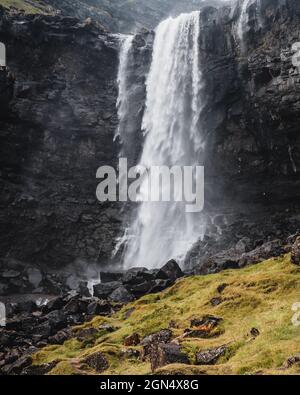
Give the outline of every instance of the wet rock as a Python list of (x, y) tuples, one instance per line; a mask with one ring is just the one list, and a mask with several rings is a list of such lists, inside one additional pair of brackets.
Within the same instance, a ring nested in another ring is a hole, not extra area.
[(63, 329), (63, 328), (67, 327), (68, 323), (68, 318), (66, 313), (62, 310), (54, 310), (46, 315), (45, 317), (45, 321), (44, 325), (49, 325), (51, 329), (51, 331)]
[(67, 304), (63, 307), (63, 310), (68, 314), (79, 314), (84, 313), (87, 311), (88, 303), (90, 303), (86, 300), (83, 300), (79, 298), (77, 296), (75, 297), (70, 299)]
[(123, 273), (119, 272), (102, 272), (100, 273), (101, 283), (106, 283), (118, 281), (121, 281), (123, 276)]
[(134, 296), (123, 286), (121, 286), (119, 287), (109, 295), (109, 299), (115, 302), (124, 303), (128, 303), (134, 300)]
[(105, 283), (101, 283), (94, 286), (94, 296), (99, 298), (102, 299), (107, 299), (109, 295), (113, 292), (118, 288), (122, 286), (122, 283), (119, 281), (115, 281), (113, 282)]
[(196, 353), (196, 364), (199, 365), (212, 365), (217, 363), (218, 359), (226, 353), (227, 347), (226, 345), (219, 347), (206, 350)]
[(130, 287), (132, 286), (136, 286), (138, 284), (143, 284), (147, 283), (152, 280), (153, 280), (153, 277), (149, 270), (145, 268), (131, 268), (133, 269), (129, 269), (126, 273), (124, 273), (122, 280), (123, 284)]
[(165, 264), (158, 272), (156, 275), (157, 280), (158, 279), (164, 279), (174, 281), (184, 276), (184, 274), (179, 266), (175, 260), (171, 260)]
[(150, 290), (150, 293), (157, 293), (162, 291), (166, 289), (172, 285), (173, 284), (172, 280), (168, 279), (157, 279), (152, 282), (152, 286)]
[(297, 238), (293, 245), (292, 244), (291, 253), (291, 259), (292, 263), (296, 265), (300, 265), (300, 237), (297, 237)]
[(180, 345), (173, 343), (156, 343), (151, 346), (149, 355), (150, 357), (151, 369), (153, 373), (157, 368), (170, 364), (175, 363), (190, 364), (188, 357), (181, 350)]
[(88, 282), (86, 281), (80, 281), (78, 285), (78, 291), (80, 295), (87, 297), (91, 296), (90, 294), (89, 285), (88, 287)]
[(66, 303), (63, 298), (64, 297), (57, 297), (48, 301), (47, 304), (43, 306), (42, 311), (45, 313), (50, 312), (54, 310), (59, 310), (63, 308), (63, 307)]
[(100, 373), (108, 369), (109, 365), (109, 364), (106, 358), (101, 352), (97, 352), (87, 357), (83, 362), (93, 369), (98, 373)]
[(134, 333), (131, 335), (127, 336), (124, 340), (124, 346), (128, 347), (132, 346), (136, 346), (140, 344), (140, 337), (138, 333)]
[(130, 286), (127, 286), (129, 290), (134, 296), (139, 297), (144, 295), (148, 293), (152, 290), (152, 282), (150, 281), (145, 281), (142, 283), (138, 284), (134, 284)]
[(87, 314), (90, 315), (105, 315), (110, 314), (112, 310), (112, 306), (111, 305), (108, 301), (100, 300), (99, 301), (95, 301), (89, 304), (87, 308)]

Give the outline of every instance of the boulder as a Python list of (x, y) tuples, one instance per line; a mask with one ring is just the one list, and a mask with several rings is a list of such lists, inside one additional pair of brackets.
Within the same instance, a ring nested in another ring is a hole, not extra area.
[(152, 274), (148, 269), (140, 267), (136, 267), (138, 268), (133, 268), (128, 270), (123, 276), (122, 281), (124, 285), (129, 286), (134, 286), (137, 284), (141, 284), (146, 283), (154, 279), (153, 275)]
[(214, 328), (219, 325), (220, 321), (221, 323), (223, 319), (222, 318), (210, 315), (206, 315), (200, 318), (195, 318), (191, 320), (191, 327), (207, 327)]
[(173, 343), (158, 343), (152, 344), (149, 355), (150, 357), (151, 369), (153, 373), (157, 368), (170, 364), (176, 363), (187, 364), (191, 364), (186, 354), (181, 351), (180, 345)]
[(131, 346), (136, 346), (140, 344), (140, 337), (138, 333), (134, 333), (131, 335), (127, 336), (124, 340), (124, 346), (128, 347)]
[(152, 286), (149, 292), (150, 293), (157, 293), (162, 291), (166, 289), (172, 285), (173, 284), (172, 280), (168, 279), (157, 279), (152, 282)]
[(100, 272), (101, 283), (107, 283), (117, 281), (121, 281), (123, 276), (123, 273), (121, 272)]
[(171, 340), (173, 335), (172, 330), (168, 329), (163, 329), (159, 331), (143, 338), (140, 344), (143, 346), (142, 359), (145, 359), (146, 356), (149, 355), (151, 347), (155, 344), (162, 343), (169, 343)]
[(284, 245), (282, 241), (277, 239), (265, 243), (251, 251), (242, 255), (239, 259), (239, 267), (244, 267), (248, 265), (255, 264), (265, 260), (285, 254), (285, 250)]
[(297, 238), (293, 245), (292, 244), (291, 253), (291, 259), (292, 263), (296, 265), (300, 265), (300, 237), (297, 237)]
[(87, 314), (90, 315), (106, 315), (111, 313), (112, 309), (112, 308), (111, 304), (107, 301), (102, 300), (98, 300), (90, 303), (87, 308)]
[(226, 353), (227, 348), (228, 347), (224, 345), (219, 347), (201, 351), (201, 352), (196, 353), (196, 364), (199, 365), (212, 365), (217, 363), (218, 359)]
[(78, 290), (79, 294), (85, 297), (87, 297), (91, 296), (89, 287), (89, 283), (86, 281), (80, 281), (78, 284)]
[(85, 358), (84, 363), (93, 369), (98, 373), (100, 373), (106, 370), (109, 366), (109, 364), (105, 356), (100, 352), (95, 352), (97, 353), (92, 354)]
[(127, 286), (129, 290), (134, 296), (139, 297), (149, 293), (152, 288), (152, 281), (144, 281), (144, 282), (137, 284), (132, 284), (131, 286)]
[(68, 303), (63, 307), (63, 311), (64, 311), (68, 314), (77, 314), (86, 313), (88, 306), (89, 302), (86, 300), (81, 299), (76, 296), (72, 298), (68, 301)]
[(114, 302), (123, 303), (128, 303), (134, 300), (134, 296), (123, 286), (121, 286), (119, 287), (109, 295), (109, 299)]
[(42, 311), (45, 313), (50, 312), (54, 310), (59, 310), (63, 308), (63, 307), (66, 303), (62, 297), (55, 297), (47, 302), (42, 308)]
[(122, 283), (119, 281), (114, 281), (112, 282), (106, 283), (102, 283), (95, 285), (94, 286), (94, 296), (99, 298), (102, 299), (107, 299), (109, 295), (113, 292), (118, 288), (122, 286)]
[(192, 329), (187, 329), (186, 328), (184, 337), (201, 338), (208, 338), (215, 337), (221, 334), (221, 331), (213, 331), (219, 324), (222, 320), (221, 318), (209, 315), (207, 315), (201, 318), (196, 318), (191, 320), (191, 328), (194, 328)]
[(47, 325), (47, 324), (51, 327), (51, 332), (59, 330), (64, 328), (67, 327), (68, 323), (67, 314), (62, 310), (54, 310), (46, 315), (45, 318), (46, 320), (44, 324)]
[(184, 274), (178, 264), (175, 260), (171, 260), (168, 262), (157, 272), (156, 277), (158, 279), (162, 279), (174, 281), (184, 276)]
[(72, 334), (70, 330), (68, 329), (64, 329), (62, 330), (61, 330), (54, 335), (50, 337), (49, 336), (48, 342), (51, 344), (63, 344), (66, 340), (70, 339)]

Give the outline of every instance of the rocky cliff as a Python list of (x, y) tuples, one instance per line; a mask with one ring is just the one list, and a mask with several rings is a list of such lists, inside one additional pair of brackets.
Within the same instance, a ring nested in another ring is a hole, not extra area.
[[(123, 215), (118, 206), (97, 203), (95, 197), (96, 184), (95, 173), (100, 164), (116, 164), (120, 146), (113, 141), (118, 122), (116, 113), (118, 54), (118, 38), (89, 21), (83, 22), (67, 17), (10, 15), (1, 10), (0, 21), (0, 38), (7, 46), (10, 77), (4, 73), (1, 77), (1, 102), (6, 103), (6, 108), (1, 106), (1, 260), (6, 265), (14, 265), (14, 260), (52, 267), (57, 267), (81, 259), (86, 262), (108, 263), (116, 242), (116, 237), (122, 235)], [(233, 7), (205, 7), (201, 14), (200, 53), (204, 95), (201, 129), (205, 137), (206, 202), (207, 235), (204, 241), (197, 244), (187, 259), (188, 265), (205, 264), (207, 257), (232, 248), (242, 239), (245, 251), (251, 251), (266, 241), (278, 238), (283, 239), (298, 229), (299, 215), (299, 168), (300, 154), (298, 125), (299, 113), (299, 69), (292, 64), (292, 46), (299, 38), (299, 4), (294, 0), (262, 0), (249, 2), (247, 24), (241, 41), (236, 32), (242, 10), (239, 3)], [(139, 136), (145, 93), (145, 78), (151, 58), (151, 34), (144, 33), (135, 37), (130, 71), (134, 94), (132, 98), (133, 108), (137, 115), (134, 126), (134, 138), (131, 143), (132, 160), (139, 156)]]
[[(293, 44), (299, 40), (299, 3), (292, 0), (276, 1), (263, 0), (249, 2), (243, 37), (238, 37), (237, 30), (241, 13), (240, 1), (236, 6), (218, 8), (208, 7), (201, 13), (202, 27), (200, 42), (205, 102), (202, 118), (203, 131), (206, 136), (205, 163), (206, 179), (206, 207), (208, 214), (207, 236), (204, 241), (196, 246), (194, 258), (188, 257), (189, 262), (207, 261), (206, 251), (212, 252), (233, 247), (241, 238), (246, 237), (245, 252), (249, 251), (268, 238), (283, 238), (299, 228), (299, 202), (300, 186), (299, 179), (300, 151), (299, 128), (298, 124), (300, 105), (299, 69), (293, 65)], [(224, 260), (231, 264), (231, 259), (225, 254)]]
[(81, 23), (76, 19), (47, 16), (11, 16), (0, 10), (0, 40), (6, 44), (9, 69), (15, 81), (1, 79), (1, 102), (5, 100), (6, 110), (1, 106), (0, 130), (1, 136), (1, 259), (15, 258), (27, 262), (56, 266), (73, 261), (77, 257), (104, 261), (110, 254), (115, 233), (119, 226), (118, 209), (104, 205), (98, 205), (96, 201), (96, 169), (103, 164), (113, 164), (117, 156), (118, 148), (112, 143), (117, 120), (115, 105), (116, 97), (116, 76), (118, 65), (118, 42), (93, 25)]

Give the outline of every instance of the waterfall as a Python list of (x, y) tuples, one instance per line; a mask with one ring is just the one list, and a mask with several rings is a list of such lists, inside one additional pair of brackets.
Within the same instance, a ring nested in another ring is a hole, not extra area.
[(237, 34), (242, 45), (244, 40), (243, 41), (245, 30), (246, 32), (248, 22), (249, 20), (249, 16), (247, 11), (249, 5), (252, 0), (244, 0), (242, 1), (240, 17), (239, 18), (237, 28)]
[(116, 135), (115, 137), (120, 137), (121, 140), (124, 139), (130, 127), (130, 123), (128, 122), (129, 106), (129, 93), (128, 95), (129, 87), (128, 78), (129, 56), (131, 47), (134, 36), (131, 35), (125, 36), (121, 36), (120, 47), (119, 65), (117, 81), (118, 83), (118, 95), (117, 104), (119, 123)]
[(261, 12), (261, 0), (241, 0), (243, 1), (239, 4), (241, 5), (241, 10), (239, 18), (236, 29), (237, 33), (241, 46), (242, 51), (246, 51), (245, 40), (244, 41), (245, 34), (249, 29), (249, 7), (255, 3), (256, 19), (256, 27), (261, 29), (262, 27), (263, 29), (263, 24)]
[[(144, 137), (144, 142), (139, 164), (147, 168), (154, 166), (194, 166), (199, 165), (199, 153), (203, 147), (203, 142), (199, 125), (199, 120), (201, 109), (201, 78), (199, 56), (200, 12), (194, 12), (190, 14), (182, 14), (175, 18), (169, 18), (160, 23), (156, 30), (151, 67), (146, 83), (147, 92), (146, 105), (142, 126)], [(159, 267), (173, 257), (181, 262), (191, 247), (203, 234), (203, 224), (200, 213), (185, 213), (183, 202), (170, 201), (172, 202), (141, 202), (133, 221), (127, 232), (127, 241), (124, 260), (124, 267), (142, 266), (150, 268)]]

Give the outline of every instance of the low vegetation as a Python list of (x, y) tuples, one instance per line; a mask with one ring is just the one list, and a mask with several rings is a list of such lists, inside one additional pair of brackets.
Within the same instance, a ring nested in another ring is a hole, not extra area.
[[(184, 374), (283, 374), (300, 373), (300, 366), (296, 364), (289, 368), (282, 368), (287, 358), (300, 353), (300, 327), (292, 323), (293, 312), (292, 308), (293, 304), (300, 301), (300, 267), (293, 265), (288, 256), (269, 260), (241, 270), (230, 270), (217, 274), (206, 276), (195, 276), (181, 279), (173, 287), (159, 294), (149, 295), (127, 305), (112, 317), (96, 317), (92, 321), (74, 329), (74, 338), (61, 345), (48, 346), (34, 355), (34, 364), (38, 365), (56, 361), (57, 363), (49, 374), (96, 374), (95, 370), (83, 363), (87, 357), (97, 352), (103, 353), (110, 364), (104, 374), (151, 374), (150, 362), (142, 362), (140, 358), (131, 356), (126, 351), (134, 349), (140, 350), (141, 346), (131, 347), (124, 347), (124, 340), (129, 334), (138, 333), (141, 338), (164, 328), (172, 327), (173, 338), (177, 338), (190, 361), (191, 365), (175, 364), (159, 368), (156, 373), (163, 374), (179, 373)], [(208, 339), (182, 337), (185, 329), (190, 327), (190, 320), (208, 314), (222, 318), (218, 334)], [(196, 352), (221, 346), (227, 345), (227, 352), (213, 366), (195, 366), (195, 358)], [(91, 331), (92, 335), (84, 341), (76, 339), (76, 333), (94, 327), (98, 332)], [(113, 332), (103, 330), (103, 323), (113, 327)], [(256, 336), (250, 335), (253, 327), (260, 333)], [(218, 304), (211, 302), (217, 299)]]
[(6, 8), (13, 8), (17, 10), (22, 11), (29, 14), (43, 13), (47, 13), (48, 12), (47, 7), (41, 2), (43, 1), (36, 0), (32, 1), (20, 0), (0, 0), (0, 6), (2, 6)]

